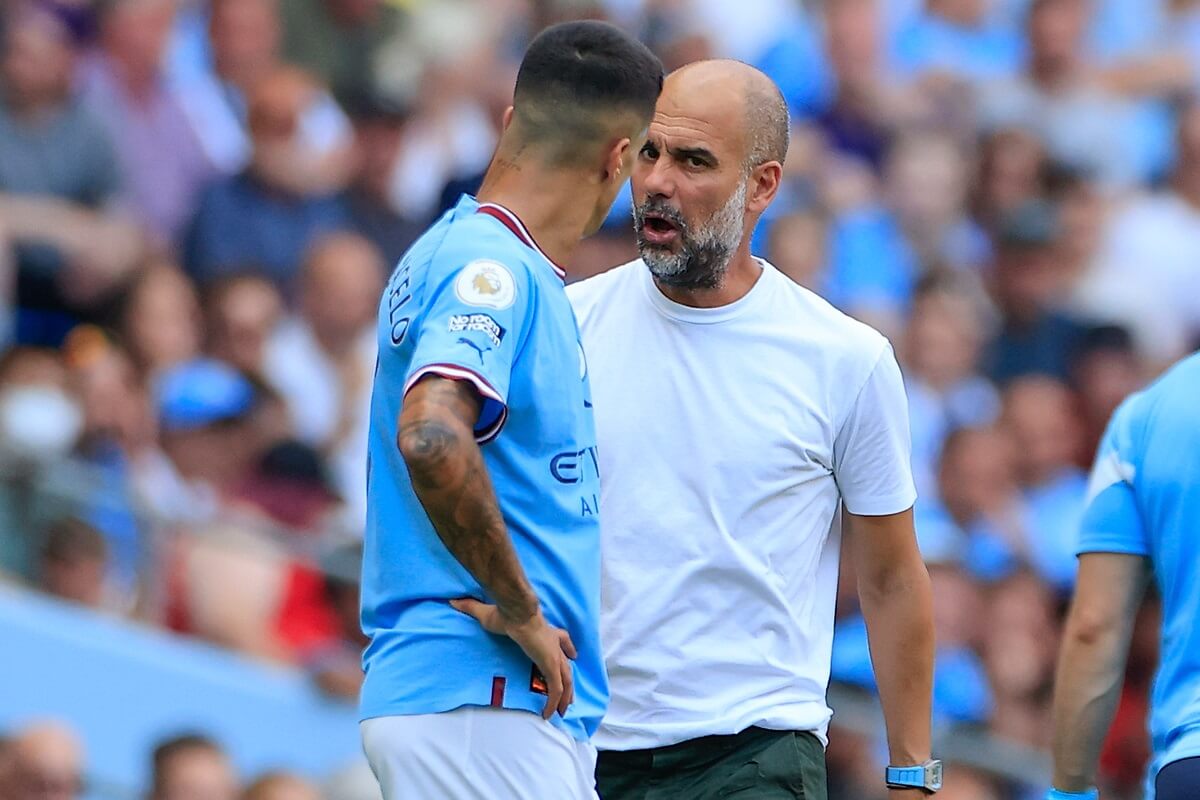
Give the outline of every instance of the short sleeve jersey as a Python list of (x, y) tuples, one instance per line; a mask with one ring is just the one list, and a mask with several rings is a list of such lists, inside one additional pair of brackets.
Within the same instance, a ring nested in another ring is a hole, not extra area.
[(365, 680), (361, 703), (361, 717), (437, 713), (468, 705), (496, 706), (540, 712), (546, 702), (544, 688), (530, 661), (512, 640), (485, 632), (475, 620), (454, 610), (447, 601), (468, 596), (490, 600), (480, 585), (444, 546), (416, 496), (397, 444), (397, 425), (404, 395), (429, 374), (471, 383), (485, 402), (475, 430), (514, 548), (551, 624), (568, 630), (576, 647), (575, 700), (565, 718), (553, 718), (578, 740), (592, 736), (607, 705), (607, 688), (599, 642), (599, 577), (598, 470), (586, 362), (561, 272), (541, 251), (518, 218), (506, 209), (464, 197), (420, 238), (402, 258), (385, 288), (378, 317), (379, 355), (372, 398), (368, 472), (368, 517), (364, 550), (362, 624), (371, 641), (364, 654)]
[(1200, 373), (1200, 354), (1195, 354), (1176, 365), (1151, 387), (1127, 399), (1115, 412), (1104, 435), (1092, 473), (1078, 548), (1080, 553), (1107, 552), (1145, 556), (1151, 561), (1162, 600), (1162, 634), (1160, 666), (1154, 689), (1150, 725), (1153, 748), (1160, 763), (1200, 755), (1200, 627), (1195, 623), (1200, 610)]

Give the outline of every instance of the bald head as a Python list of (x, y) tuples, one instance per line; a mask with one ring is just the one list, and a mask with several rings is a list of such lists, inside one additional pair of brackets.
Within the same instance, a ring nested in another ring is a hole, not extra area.
[(17, 733), (10, 745), (10, 781), (15, 790), (13, 797), (38, 798), (45, 800), (67, 800), (78, 796), (81, 776), (83, 756), (82, 745), (74, 733), (63, 725), (53, 722), (43, 722), (30, 725)]
[[(685, 107), (699, 103), (711, 107), (717, 104), (726, 123), (736, 127), (744, 148), (746, 170), (770, 161), (783, 162), (786, 157), (790, 135), (790, 121), (786, 102), (778, 86), (763, 72), (743, 62), (726, 58), (693, 62), (671, 73), (664, 84), (663, 98)], [(706, 115), (698, 109), (695, 115), (703, 119)]]

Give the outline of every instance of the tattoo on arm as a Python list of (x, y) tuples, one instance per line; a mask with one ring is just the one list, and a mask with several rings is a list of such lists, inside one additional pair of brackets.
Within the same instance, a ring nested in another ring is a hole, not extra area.
[(513, 547), (481, 452), (472, 432), (480, 410), (480, 400), (469, 384), (435, 377), (420, 381), (406, 396), (400, 419), (398, 444), (408, 468), (416, 494), (444, 545), (480, 584), (505, 616), (519, 622), (536, 615), (539, 605)]

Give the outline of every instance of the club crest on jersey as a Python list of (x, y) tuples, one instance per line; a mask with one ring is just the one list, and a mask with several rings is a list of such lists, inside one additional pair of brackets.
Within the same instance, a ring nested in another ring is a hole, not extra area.
[(511, 306), (515, 300), (516, 288), (515, 278), (506, 266), (495, 261), (483, 259), (471, 262), (462, 269), (455, 282), (456, 295), (465, 304), (502, 310)]

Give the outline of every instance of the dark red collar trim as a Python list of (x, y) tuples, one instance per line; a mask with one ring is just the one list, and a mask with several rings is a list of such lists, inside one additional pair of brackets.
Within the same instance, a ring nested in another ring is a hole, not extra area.
[(541, 255), (553, 269), (559, 278), (565, 281), (566, 277), (566, 271), (553, 261), (538, 245), (519, 218), (512, 212), (500, 205), (493, 203), (485, 203), (479, 205), (477, 212), (496, 218), (527, 246), (533, 249)]

